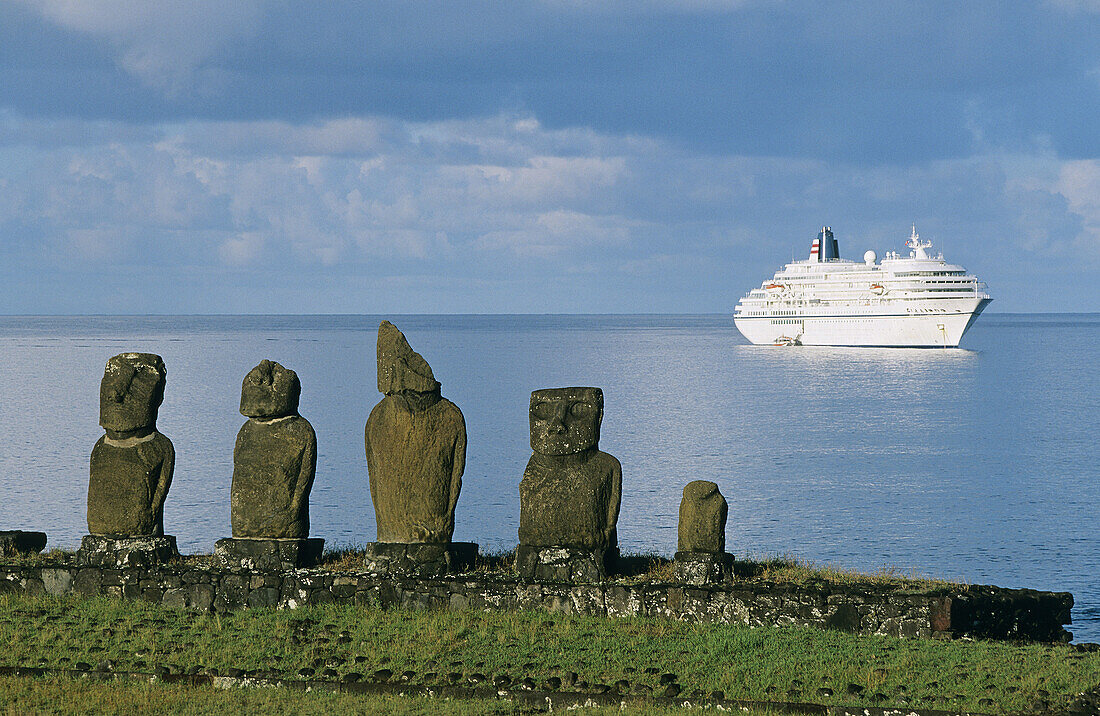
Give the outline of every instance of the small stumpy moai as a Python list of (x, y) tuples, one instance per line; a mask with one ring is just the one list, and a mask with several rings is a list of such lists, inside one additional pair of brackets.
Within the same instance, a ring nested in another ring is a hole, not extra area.
[(100, 424), (106, 432), (92, 449), (87, 506), (89, 536), (85, 537), (78, 558), (87, 563), (124, 563), (155, 562), (176, 554), (174, 537), (163, 537), (163, 507), (173, 476), (175, 453), (171, 441), (155, 429), (158, 411), (163, 399), (166, 381), (166, 368), (160, 356), (147, 353), (122, 353), (107, 360), (100, 390)]
[(725, 552), (725, 529), (727, 520), (728, 506), (716, 483), (697, 479), (685, 485), (679, 510), (678, 543), (674, 561), (677, 578), (689, 584), (708, 584), (723, 581), (729, 577), (733, 557)]
[(559, 581), (593, 581), (604, 578), (617, 554), (617, 520), (621, 501), (622, 472), (619, 460), (598, 448), (604, 405), (602, 389), (591, 387), (567, 387), (532, 391), (529, 411), (531, 456), (520, 483), (520, 507), (519, 546), (516, 553), (516, 568), (522, 578)]
[(265, 359), (248, 373), (242, 384), (240, 411), (248, 419), (238, 433), (234, 450), (234, 465), (231, 493), (231, 514), (232, 530), (234, 538), (306, 538), (309, 532), (309, 513), (308, 500), (315, 476), (317, 453), (316, 434), (310, 423), (297, 413), (301, 388), (297, 374), (277, 363)]
[(294, 568), (312, 565), (321, 557), (324, 539), (309, 539), (309, 496), (315, 477), (317, 454), (316, 434), (310, 423), (298, 413), (301, 386), (297, 374), (278, 363), (264, 359), (248, 373), (242, 383), (240, 413), (249, 418), (238, 433), (234, 450), (234, 466), (231, 491), (231, 519), (233, 538), (218, 540), (214, 554), (222, 565), (261, 569)]
[(426, 360), (412, 349), (403, 334), (391, 322), (380, 323), (377, 339), (377, 388), (385, 396), (370, 412), (365, 429), (365, 446), (370, 492), (376, 516), (377, 541), (367, 548), (368, 567), (376, 571), (409, 573), (427, 576), (437, 571), (454, 571), (476, 555), (477, 544), (452, 542), (456, 507), (461, 488), (466, 456), (466, 428), (461, 409), (441, 395), (441, 387)]

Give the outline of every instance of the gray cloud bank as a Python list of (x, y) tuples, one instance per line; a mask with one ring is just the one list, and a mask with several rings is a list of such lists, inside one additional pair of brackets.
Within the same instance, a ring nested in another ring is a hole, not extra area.
[(1098, 9), (1084, 2), (1013, 5), (846, 3), (821, 13), (799, 3), (741, 2), (626, 3), (615, 8), (560, 2), (520, 4), (501, 14), (499, 4), (411, 3), (326, 4), (216, 3), (75, 3), (55, 1), (0, 5), (0, 294), (9, 313), (168, 312), (509, 312), (723, 311), (794, 253), (801, 256), (821, 222), (833, 225), (848, 256), (900, 247), (910, 222), (991, 284), (1000, 310), (1099, 310), (1100, 294), (1093, 279), (1100, 260), (1100, 139), (1091, 126), (1100, 92), (1095, 34)]

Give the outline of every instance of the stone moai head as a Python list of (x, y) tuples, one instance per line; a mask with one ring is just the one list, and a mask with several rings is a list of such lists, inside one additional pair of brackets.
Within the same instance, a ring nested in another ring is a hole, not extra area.
[(422, 356), (412, 350), (404, 335), (391, 322), (383, 321), (379, 327), (377, 342), (377, 372), (378, 390), (386, 395), (402, 394), (408, 391), (416, 393), (434, 393), (440, 390), (440, 383), (435, 380), (431, 368)]
[(161, 357), (153, 354), (143, 353), (123, 353), (110, 358), (106, 365), (100, 391), (100, 425), (109, 433), (130, 433), (155, 430), (158, 411), (163, 399), (166, 380), (166, 369)]
[(242, 385), (240, 412), (247, 417), (259, 419), (272, 419), (297, 414), (299, 400), (301, 389), (300, 382), (295, 372), (284, 367), (278, 363), (264, 359), (247, 374)]
[(530, 442), (532, 450), (536, 453), (549, 456), (562, 456), (580, 453), (598, 446), (600, 426), (603, 413), (603, 394), (601, 389), (592, 387), (567, 387), (532, 391), (530, 406)]
[(725, 551), (725, 531), (728, 508), (727, 502), (720, 492), (717, 483), (699, 480), (690, 482), (685, 486), (679, 512), (678, 539), (678, 552), (710, 552), (717, 553)]

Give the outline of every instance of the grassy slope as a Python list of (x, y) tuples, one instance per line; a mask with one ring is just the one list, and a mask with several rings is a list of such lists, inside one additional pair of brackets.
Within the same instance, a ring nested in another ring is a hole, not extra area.
[(177, 611), (139, 602), (4, 595), (0, 597), (0, 642), (9, 646), (0, 659), (0, 666), (43, 666), (70, 668), (82, 661), (93, 666), (109, 659), (117, 670), (150, 671), (157, 665), (176, 671), (240, 668), (270, 671), (281, 678), (298, 678), (301, 669), (314, 669), (314, 677), (339, 679), (351, 671), (368, 677), (379, 669), (413, 672), (412, 683), (444, 684), (450, 674), (508, 675), (514, 682), (528, 676), (540, 685), (553, 676), (609, 685), (626, 678), (633, 692), (660, 691), (660, 674), (675, 674), (684, 692), (722, 690), (727, 698), (827, 703), (964, 708), (988, 711), (1016, 711), (1045, 698), (1057, 705), (1100, 683), (1100, 654), (1079, 652), (1069, 646), (1015, 645), (990, 642), (939, 642), (856, 636), (802, 628), (751, 630), (740, 626), (685, 623), (642, 618), (616, 619), (540, 613), (411, 612), (333, 605), (292, 610), (247, 610), (224, 616)]

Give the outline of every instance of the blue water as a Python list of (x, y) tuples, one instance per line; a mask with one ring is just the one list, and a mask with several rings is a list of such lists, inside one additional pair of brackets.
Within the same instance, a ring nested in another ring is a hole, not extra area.
[[(1100, 641), (1100, 540), (1095, 524), (1100, 495), (1097, 418), (1100, 389), (1100, 314), (1023, 315), (985, 314), (963, 340), (964, 350), (781, 348), (748, 346), (725, 316), (389, 316), (430, 363), (445, 392), (465, 413), (469, 437), (468, 460), (454, 537), (497, 550), (515, 546), (518, 520), (518, 484), (528, 456), (527, 409), (531, 389), (571, 385), (599, 385), (607, 396), (601, 448), (620, 458), (625, 476), (619, 536), (625, 550), (673, 553), (681, 488), (692, 479), (715, 480), (730, 503), (727, 548), (740, 556), (789, 554), (824, 564), (875, 570), (883, 567), (980, 583), (1074, 592), (1074, 630), (1077, 640)], [(98, 437), (98, 386), (106, 358), (121, 351), (155, 351), (167, 361), (168, 384), (159, 427), (177, 446), (176, 475), (165, 509), (165, 526), (185, 551), (206, 551), (230, 532), (228, 506), (241, 379), (261, 358), (275, 359), (298, 372), (303, 386), (301, 412), (315, 427), (319, 442), (318, 473), (311, 501), (312, 532), (334, 545), (370, 542), (375, 534), (363, 453), (363, 425), (375, 402), (375, 316), (0, 318), (0, 529), (47, 530), (51, 546), (75, 548), (84, 533), (88, 454)]]

